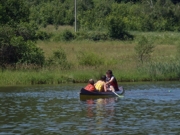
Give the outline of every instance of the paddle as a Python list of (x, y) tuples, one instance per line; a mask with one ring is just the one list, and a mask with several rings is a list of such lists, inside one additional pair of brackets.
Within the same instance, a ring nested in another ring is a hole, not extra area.
[(112, 91), (114, 94), (121, 98), (121, 97), (125, 97), (123, 96), (121, 96), (116, 93), (117, 92)]

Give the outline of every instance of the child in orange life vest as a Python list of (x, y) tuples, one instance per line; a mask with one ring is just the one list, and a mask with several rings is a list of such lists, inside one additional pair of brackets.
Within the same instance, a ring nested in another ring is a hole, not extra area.
[(113, 74), (111, 70), (108, 70), (106, 73), (107, 80), (106, 81), (106, 85), (110, 87), (107, 88), (112, 91), (118, 91), (119, 90), (117, 81), (115, 77), (114, 78)]
[(88, 85), (83, 89), (90, 91), (95, 91), (94, 80), (92, 79), (90, 79), (88, 83)]
[(99, 81), (98, 81), (94, 84), (97, 91), (98, 90), (100, 92), (106, 92), (107, 91), (106, 86), (106, 82), (105, 84), (106, 78), (106, 76), (104, 74)]

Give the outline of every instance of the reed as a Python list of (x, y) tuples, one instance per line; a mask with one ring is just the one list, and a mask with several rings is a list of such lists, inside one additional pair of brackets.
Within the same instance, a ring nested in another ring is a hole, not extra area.
[[(95, 69), (86, 67), (78, 69), (64, 71), (58, 70), (48, 70), (44, 69), (40, 71), (35, 71), (31, 70), (25, 71), (21, 70), (15, 71), (6, 70), (6, 71), (0, 73), (1, 78), (0, 79), (0, 85), (16, 85), (45, 84), (49, 84), (72, 83), (87, 83), (90, 78), (94, 79), (96, 81), (100, 79), (100, 76), (104, 75), (106, 71), (108, 68)], [(119, 82), (126, 82), (147, 81), (153, 81), (174, 80), (179, 80), (180, 76), (180, 64), (178, 63), (174, 63), (173, 65), (169, 65), (173, 63), (153, 63), (145, 65), (139, 68), (136, 68), (133, 70), (129, 68), (129, 69), (122, 68), (121, 70), (115, 68), (114, 67), (113, 72), (115, 76)]]

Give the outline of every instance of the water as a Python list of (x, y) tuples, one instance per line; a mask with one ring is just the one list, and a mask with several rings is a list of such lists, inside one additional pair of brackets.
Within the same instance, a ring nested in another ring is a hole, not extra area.
[(145, 83), (124, 83), (122, 84), (126, 90), (125, 96), (122, 98), (115, 97), (80, 100), (78, 93), (81, 87), (86, 84), (65, 84), (48, 86), (50, 85), (27, 86), (13, 87), (0, 87), (0, 135), (35, 135), (33, 134), (44, 135), (95, 135), (99, 134), (104, 135), (108, 134), (113, 135), (119, 134), (134, 135), (146, 134), (153, 135), (161, 134), (170, 135), (180, 135), (180, 82), (167, 82), (149, 83)]

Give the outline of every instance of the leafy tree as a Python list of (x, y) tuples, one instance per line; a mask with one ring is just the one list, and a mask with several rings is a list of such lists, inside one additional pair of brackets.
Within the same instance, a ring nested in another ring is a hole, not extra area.
[(113, 17), (110, 16), (108, 19), (108, 27), (109, 35), (111, 38), (118, 39), (123, 39), (126, 37), (124, 37), (126, 33), (125, 27), (125, 23), (119, 18)]
[(1, 65), (7, 64), (18, 63), (25, 63), (29, 64), (31, 63), (38, 64), (42, 65), (44, 62), (44, 57), (43, 53), (41, 49), (37, 48), (33, 42), (29, 40), (27, 41), (21, 36), (17, 36), (13, 28), (8, 26), (0, 27), (0, 51)]
[(54, 1), (50, 1), (42, 2), (37, 5), (32, 5), (30, 9), (31, 13), (30, 16), (31, 20), (35, 20), (36, 23), (45, 27), (49, 24), (53, 24), (57, 26), (58, 25), (73, 25), (74, 21), (74, 0), (73, 2), (70, 0), (58, 1), (60, 0), (52, 0)]
[(3, 24), (7, 24), (7, 23), (11, 25), (22, 22), (28, 22), (29, 20), (29, 16), (30, 12), (28, 7), (23, 0), (0, 0), (1, 6), (2, 6), (2, 10), (3, 12), (1, 14), (2, 17), (0, 19), (0, 23)]
[[(179, 27), (180, 19), (180, 9), (178, 4), (173, 4), (174, 0), (115, 0), (105, 0), (101, 1), (97, 0), (77, 0), (77, 14), (78, 28), (85, 30), (102, 30), (106, 31), (106, 17), (111, 14), (115, 17), (120, 17), (122, 21), (126, 24), (126, 30), (147, 31), (180, 31), (180, 25)], [(74, 25), (74, 1), (70, 0), (44, 0), (40, 1), (30, 0), (26, 0), (30, 3), (31, 14), (30, 19), (35, 21), (38, 25), (47, 26), (48, 24), (52, 24), (56, 26), (61, 25)]]
[(35, 46), (35, 44), (31, 41), (29, 40), (35, 40), (36, 38), (36, 34), (37, 26), (33, 23), (29, 21), (29, 16), (30, 12), (28, 7), (26, 3), (22, 0), (1, 0), (0, 9), (2, 12), (0, 15), (0, 24), (1, 22), (0, 29), (0, 66), (4, 68), (6, 64), (23, 63), (32, 64), (38, 64), (42, 65), (44, 61), (44, 55), (42, 51), (42, 50)]

